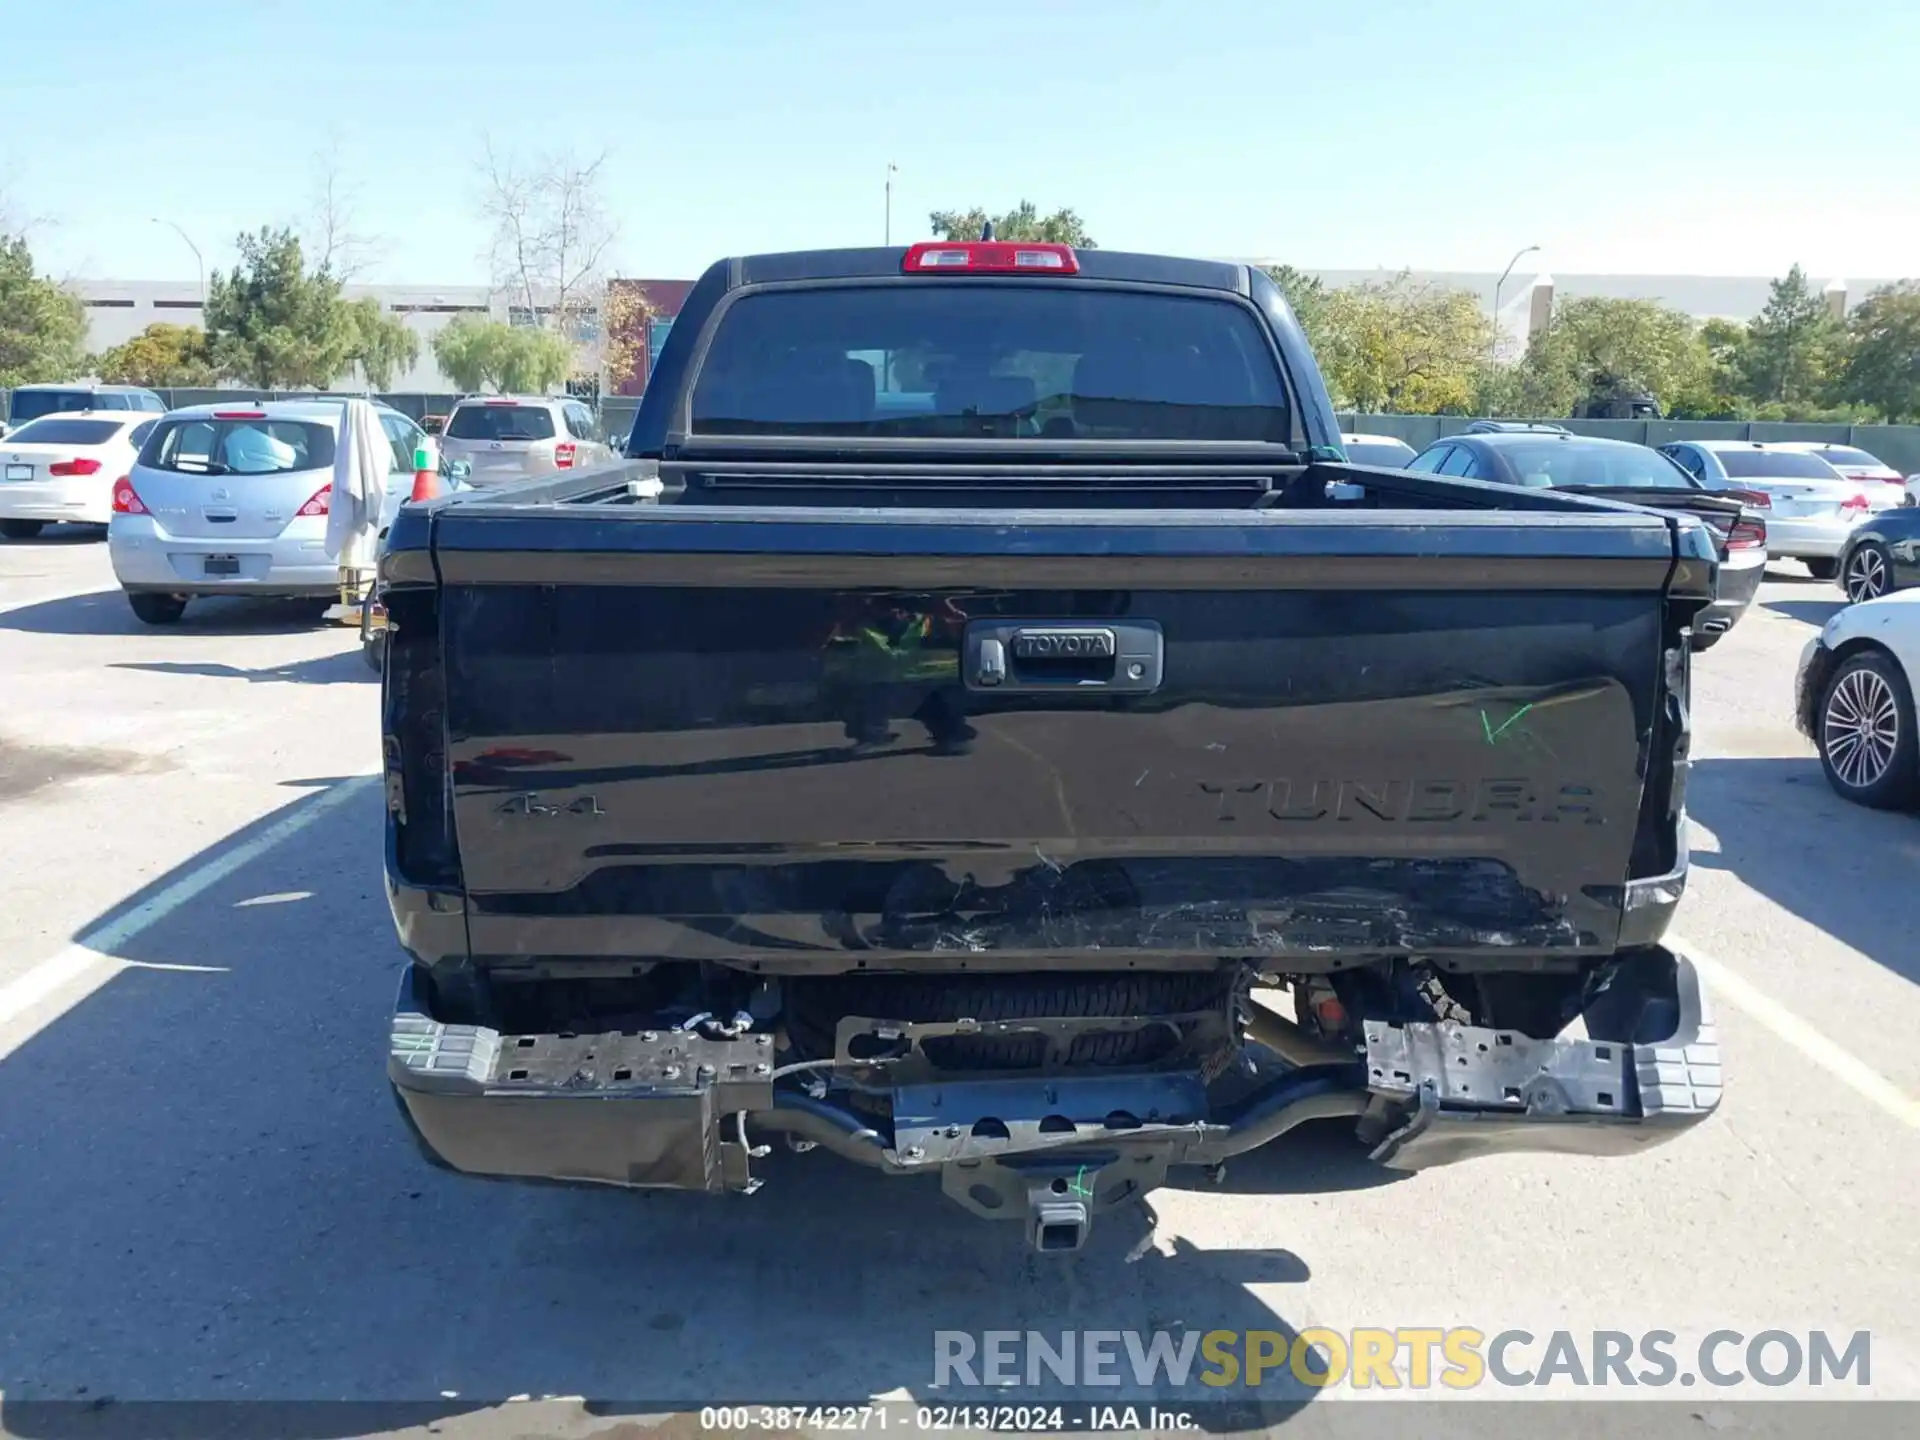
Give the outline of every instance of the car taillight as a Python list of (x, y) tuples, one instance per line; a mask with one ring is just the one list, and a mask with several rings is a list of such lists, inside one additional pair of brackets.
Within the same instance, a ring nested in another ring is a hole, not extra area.
[(112, 497), (111, 511), (115, 514), (138, 515), (149, 514), (148, 509), (131, 484), (130, 477), (124, 476), (115, 481)]
[(1744, 489), (1729, 489), (1725, 493), (1752, 507), (1762, 509), (1771, 509), (1771, 495), (1764, 491)]
[(513, 406), (517, 402), (511, 398), (491, 398), (484, 401), (484, 404), (491, 406)]
[(563, 442), (556, 445), (555, 452), (555, 463), (557, 468), (562, 469), (571, 468), (574, 463), (578, 447), (572, 443)]
[(296, 518), (306, 518), (329, 515), (330, 506), (331, 482), (326, 486), (320, 489), (303, 504), (296, 513)]
[(1004, 242), (998, 241), (952, 242), (917, 242), (908, 249), (902, 263), (903, 273), (993, 273), (1076, 274), (1079, 268), (1073, 248), (1063, 244), (1039, 242)]
[(1743, 517), (1734, 524), (1727, 541), (1728, 551), (1764, 548), (1766, 541), (1766, 527), (1763, 519)]
[(219, 420), (261, 420), (267, 418), (265, 412), (260, 410), (218, 410), (213, 412), (213, 418)]
[(1841, 503), (1839, 508), (1843, 513), (1850, 512), (1866, 512), (1869, 508), (1869, 501), (1864, 493), (1856, 492), (1846, 497)]
[(90, 458), (75, 458), (70, 460), (53, 462), (49, 466), (49, 474), (53, 476), (82, 476), (96, 474), (101, 468), (101, 461)]

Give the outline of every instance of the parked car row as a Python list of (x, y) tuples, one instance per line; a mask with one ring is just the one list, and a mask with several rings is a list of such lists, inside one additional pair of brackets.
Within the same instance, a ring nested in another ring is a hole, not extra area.
[[(1571, 486), (1638, 503), (1703, 512), (1722, 537), (1722, 600), (1704, 620), (1698, 642), (1703, 648), (1728, 629), (1750, 601), (1769, 558), (1799, 560), (1815, 578), (1836, 580), (1856, 603), (1920, 582), (1920, 475), (1905, 477), (1864, 449), (1824, 442), (1680, 441), (1656, 448), (1571, 433), (1557, 424), (1479, 420), (1417, 452), (1394, 436), (1352, 433), (1341, 438), (1353, 463), (1414, 468), (1507, 484)], [(1724, 526), (1689, 493), (1709, 492), (1737, 501), (1748, 510), (1735, 529)], [(1673, 466), (1655, 465), (1644, 457), (1658, 454)]]
[(1815, 577), (1838, 580), (1850, 601), (1803, 650), (1795, 682), (1795, 724), (1814, 742), (1831, 788), (1845, 799), (1875, 808), (1904, 809), (1920, 804), (1920, 712), (1914, 699), (1920, 661), (1920, 475), (1906, 477), (1857, 447), (1805, 442), (1685, 441), (1657, 448), (1572, 434), (1556, 426), (1482, 420), (1417, 452), (1394, 436), (1343, 434), (1343, 447), (1354, 464), (1408, 468), (1517, 486), (1546, 485), (1699, 514), (1720, 536), (1722, 557), (1719, 599), (1703, 618), (1696, 646), (1710, 646), (1751, 603), (1770, 553), (1800, 560)]
[(1749, 607), (1762, 580), (1769, 551), (1769, 523), (1746, 495), (1714, 493), (1659, 451), (1624, 441), (1574, 435), (1556, 427), (1488, 423), (1488, 427), (1438, 440), (1407, 463), (1409, 469), (1526, 488), (1552, 488), (1697, 515), (1714, 533), (1720, 561), (1718, 598), (1696, 625), (1693, 643), (1698, 650), (1709, 648), (1734, 626)]
[[(1708, 489), (1741, 493), (1767, 512), (1770, 554), (1800, 560), (1816, 579), (1835, 579), (1849, 534), (1863, 519), (1900, 504), (1902, 490), (1873, 479), (1850, 477), (1812, 449), (1796, 445), (1725, 440), (1680, 442), (1663, 447), (1662, 451)], [(1897, 482), (1898, 472), (1886, 471)]]
[[(106, 526), (113, 570), (137, 617), (150, 624), (172, 624), (195, 596), (238, 595), (334, 601), (338, 594), (338, 566), (326, 551), (326, 529), (342, 406), (335, 398), (204, 404), (167, 411), (156, 394), (124, 387), (23, 387), (12, 392), (10, 415), (22, 421), (0, 444), (0, 537), (25, 540), (58, 522)], [(449, 485), (498, 486), (549, 472), (605, 464), (615, 457), (589, 407), (569, 396), (474, 396), (454, 405), (437, 440), (404, 413), (376, 401), (379, 424), (392, 449), (380, 527), (383, 532), (412, 490), (417, 455), (424, 450)]]

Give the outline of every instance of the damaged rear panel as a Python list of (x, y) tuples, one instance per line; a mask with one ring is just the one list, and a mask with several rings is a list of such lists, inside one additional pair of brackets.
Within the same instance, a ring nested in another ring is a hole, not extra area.
[(1243, 956), (1295, 972), (1395, 954), (1590, 957), (1657, 937), (1628, 915), (1628, 885), (1677, 865), (1678, 787), (1645, 793), (1650, 752), (1685, 762), (1675, 529), (1665, 517), (1596, 504), (1577, 513), (1256, 512), (1085, 512), (518, 506), (479, 498), (437, 510), (432, 541), (445, 672), (446, 766), (473, 955), (702, 960), (788, 974), (859, 969), (1177, 966)]

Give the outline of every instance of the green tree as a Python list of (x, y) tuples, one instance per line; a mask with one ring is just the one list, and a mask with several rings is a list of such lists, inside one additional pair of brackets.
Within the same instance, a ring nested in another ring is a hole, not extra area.
[[(1031, 201), (1023, 199), (1014, 209), (992, 218), (995, 239), (1035, 241), (1066, 244), (1078, 248), (1097, 248), (1096, 242), (1087, 233), (1081, 218), (1072, 209), (1063, 208), (1043, 217)], [(935, 211), (930, 214), (930, 225), (937, 238), (951, 241), (978, 240), (989, 217), (985, 208), (975, 207), (965, 211)]]
[(229, 274), (212, 274), (206, 313), (208, 343), (216, 370), (258, 388), (327, 388), (343, 372), (357, 340), (354, 323), (340, 297), (340, 282), (324, 269), (307, 270), (300, 242), (291, 230), (263, 230), (238, 237), (240, 264)]
[(1525, 372), (1523, 366), (1488, 360), (1478, 366), (1474, 379), (1470, 410), (1476, 415), (1496, 417), (1538, 413), (1531, 410)]
[(1472, 408), (1478, 381), (1493, 339), (1492, 323), (1471, 293), (1418, 283), (1404, 273), (1391, 280), (1327, 291), (1318, 359), (1336, 403), (1366, 412), (1463, 413)]
[(493, 385), (498, 376), (496, 332), (507, 328), (475, 314), (460, 314), (432, 336), (430, 346), (440, 369), (462, 392), (479, 392)]
[(1283, 293), (1300, 324), (1316, 357), (1320, 354), (1326, 341), (1326, 325), (1330, 293), (1320, 279), (1288, 265), (1269, 266), (1267, 272)]
[(97, 374), (106, 383), (162, 388), (213, 386), (218, 378), (211, 360), (206, 333), (199, 327), (155, 322), (127, 341), (100, 354), (93, 363)]
[(411, 367), (419, 357), (419, 338), (397, 318), (386, 313), (372, 296), (340, 303), (349, 333), (346, 358), (360, 367), (370, 389), (380, 392), (389, 389), (397, 372)]
[(573, 349), (564, 337), (550, 330), (513, 326), (468, 314), (457, 317), (433, 337), (432, 348), (439, 366), (462, 391), (477, 392), (492, 388), (502, 393), (544, 393), (567, 377), (572, 365)]
[(1582, 297), (1563, 300), (1556, 306), (1550, 325), (1533, 336), (1520, 367), (1524, 408), (1537, 415), (1568, 415), (1584, 400), (1622, 391), (1644, 391), (1652, 394), (1669, 412), (1696, 404), (1712, 395), (1712, 361), (1689, 316), (1649, 300)]
[(562, 335), (552, 330), (520, 327), (509, 327), (514, 341), (506, 349), (504, 365), (500, 379), (500, 387), (504, 393), (525, 394), (544, 394), (564, 381), (573, 370), (575, 354), (573, 345)]
[(1854, 310), (1847, 323), (1851, 345), (1838, 390), (1848, 401), (1872, 407), (1890, 424), (1899, 424), (1920, 417), (1920, 282), (1908, 280), (1874, 289)]
[(1757, 403), (1813, 404), (1844, 364), (1845, 329), (1831, 312), (1823, 296), (1814, 291), (1798, 263), (1786, 275), (1772, 282), (1769, 300), (1761, 314), (1750, 323), (1741, 353), (1742, 387), (1746, 397)]
[(0, 388), (72, 379), (84, 370), (85, 313), (79, 299), (36, 271), (31, 253), (24, 236), (0, 237)]
[(1698, 339), (1706, 354), (1708, 366), (1704, 388), (1677, 397), (1667, 408), (1667, 415), (1679, 419), (1751, 419), (1752, 403), (1744, 397), (1744, 367), (1748, 333), (1746, 324), (1715, 317), (1700, 324)]

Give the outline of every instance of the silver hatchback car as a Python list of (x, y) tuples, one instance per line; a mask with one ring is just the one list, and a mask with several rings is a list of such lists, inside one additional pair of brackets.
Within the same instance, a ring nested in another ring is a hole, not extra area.
[[(252, 405), (218, 404), (184, 408), (166, 414), (149, 434), (130, 472), (114, 484), (108, 539), (112, 567), (134, 613), (149, 625), (177, 622), (191, 597), (238, 594), (334, 601), (338, 595), (338, 565), (325, 551), (336, 439), (344, 410), (338, 401), (277, 401)], [(378, 418), (391, 447), (390, 486), (412, 482), (415, 449), (425, 437), (419, 427), (401, 412), (381, 407)]]
[(470, 468), (467, 483), (478, 488), (489, 488), (570, 469), (584, 469), (612, 462), (614, 450), (607, 444), (592, 410), (584, 402), (563, 396), (472, 396), (459, 401), (450, 413), (441, 436), (441, 452), (450, 463), (465, 462)]

